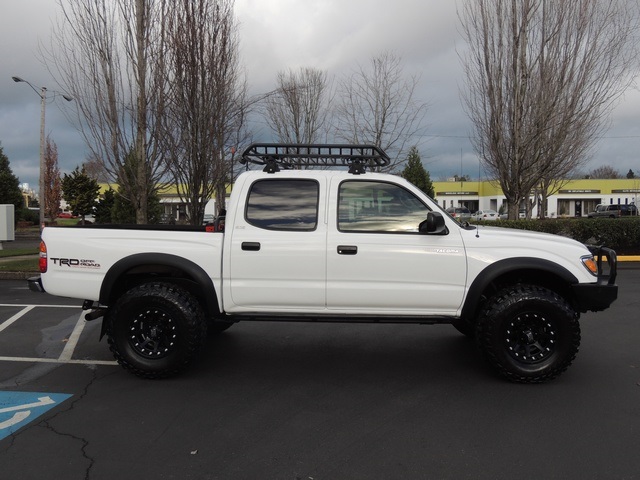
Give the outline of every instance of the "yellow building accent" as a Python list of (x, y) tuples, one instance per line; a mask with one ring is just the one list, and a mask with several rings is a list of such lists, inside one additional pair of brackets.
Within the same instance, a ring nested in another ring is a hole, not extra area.
[[(582, 179), (562, 181), (557, 182), (547, 200), (547, 215), (552, 217), (557, 216), (586, 216), (589, 212), (594, 210), (597, 204), (637, 204), (640, 199), (640, 178), (632, 179)], [(457, 181), (433, 182), (436, 201), (442, 206), (446, 208), (453, 206), (465, 206), (472, 211), (488, 209), (499, 210), (504, 207), (506, 200), (498, 181)], [(537, 216), (537, 206), (533, 206), (533, 217)]]

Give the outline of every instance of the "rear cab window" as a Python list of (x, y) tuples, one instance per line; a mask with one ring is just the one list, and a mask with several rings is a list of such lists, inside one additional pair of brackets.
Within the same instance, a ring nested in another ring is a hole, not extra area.
[(262, 229), (281, 231), (315, 231), (318, 223), (319, 185), (316, 180), (306, 179), (288, 179), (266, 179), (258, 180), (252, 184), (248, 196), (245, 213), (245, 219), (249, 224)]

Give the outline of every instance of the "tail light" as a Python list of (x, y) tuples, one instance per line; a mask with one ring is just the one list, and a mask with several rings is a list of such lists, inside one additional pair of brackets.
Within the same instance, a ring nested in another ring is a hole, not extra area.
[(46, 245), (43, 240), (40, 242), (39, 253), (39, 269), (41, 273), (46, 273), (47, 271), (47, 250)]

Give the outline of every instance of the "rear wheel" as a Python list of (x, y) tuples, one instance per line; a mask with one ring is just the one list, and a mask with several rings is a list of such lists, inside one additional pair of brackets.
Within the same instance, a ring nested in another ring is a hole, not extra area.
[(109, 347), (119, 364), (136, 375), (147, 378), (160, 378), (174, 375), (186, 368), (203, 343), (206, 336), (206, 322), (202, 309), (196, 299), (188, 291), (169, 283), (160, 282), (142, 284), (133, 288), (120, 297), (106, 319), (108, 323), (107, 331)]
[(527, 285), (519, 285), (504, 289), (491, 299), (481, 313), (477, 323), (476, 340), (481, 350), (491, 365), (495, 367), (500, 374), (512, 381), (527, 383), (541, 383), (557, 377), (571, 365), (579, 348), (580, 338), (579, 316), (562, 297), (545, 288)]

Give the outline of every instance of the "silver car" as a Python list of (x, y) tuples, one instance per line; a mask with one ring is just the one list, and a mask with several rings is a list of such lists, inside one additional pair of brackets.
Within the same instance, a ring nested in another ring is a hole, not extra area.
[(446, 209), (446, 212), (461, 223), (471, 220), (471, 213), (468, 208), (464, 207), (451, 207)]
[(477, 221), (494, 221), (499, 219), (499, 217), (498, 213), (494, 210), (478, 210), (477, 212), (473, 214), (472, 218)]

